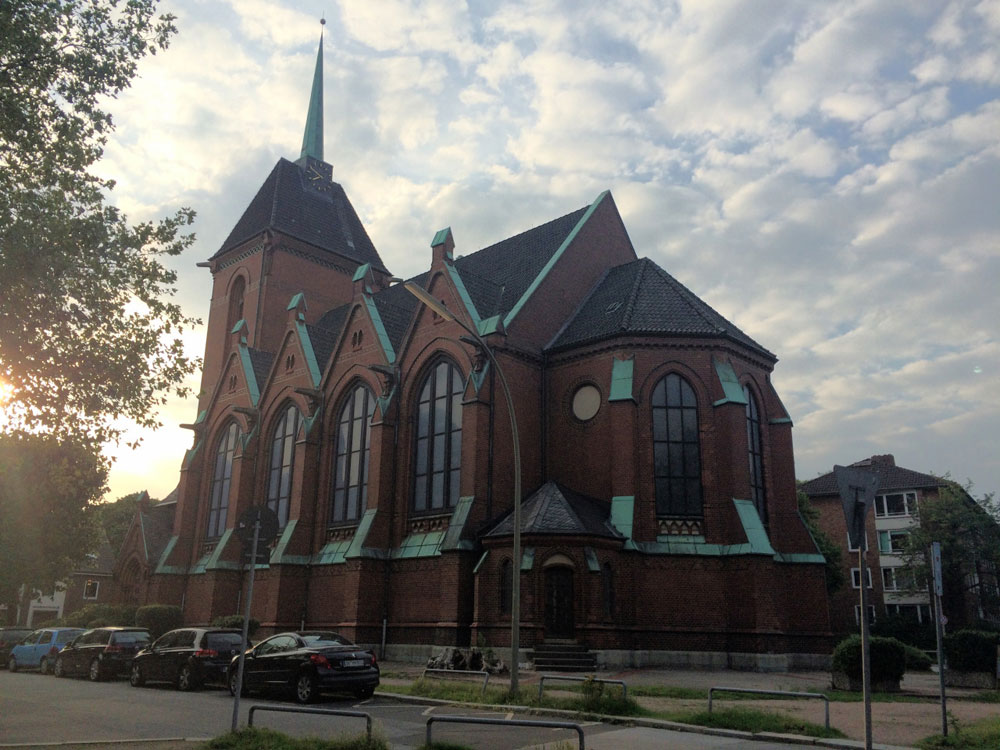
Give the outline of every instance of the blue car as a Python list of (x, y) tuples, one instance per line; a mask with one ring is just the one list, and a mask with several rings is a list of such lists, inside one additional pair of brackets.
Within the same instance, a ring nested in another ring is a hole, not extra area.
[(11, 672), (15, 672), (19, 669), (37, 669), (44, 674), (49, 673), (55, 661), (56, 654), (71, 640), (85, 630), (81, 628), (44, 628), (33, 632), (11, 649), (8, 659), (8, 667)]

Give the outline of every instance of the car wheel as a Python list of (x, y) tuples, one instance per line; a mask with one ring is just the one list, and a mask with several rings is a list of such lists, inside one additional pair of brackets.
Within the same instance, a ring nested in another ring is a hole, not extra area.
[(15, 657), (11, 656), (8, 662), (8, 667), (9, 671), (13, 673), (17, 671), (18, 667)]
[(181, 667), (177, 677), (177, 689), (183, 691), (189, 691), (194, 690), (197, 686), (196, 680), (190, 665), (186, 664)]
[(368, 687), (357, 690), (354, 694), (356, 698), (361, 699), (366, 699), (371, 697), (374, 693), (374, 687)]
[(317, 696), (317, 684), (315, 675), (308, 672), (303, 672), (298, 677), (295, 686), (295, 695), (296, 699), (299, 703), (306, 704), (313, 702)]
[(66, 676), (64, 662), (62, 657), (57, 657), (53, 670), (54, 675), (61, 678)]
[(142, 672), (140, 664), (133, 663), (131, 667), (129, 680), (132, 687), (139, 687), (143, 686), (145, 682), (145, 678)]
[(39, 666), (39, 673), (46, 676), (49, 672), (49, 668), (48, 661), (47, 657), (43, 657), (40, 661)]
[(101, 668), (100, 659), (94, 658), (90, 663), (88, 674), (89, 679), (94, 682), (101, 681), (103, 676)]

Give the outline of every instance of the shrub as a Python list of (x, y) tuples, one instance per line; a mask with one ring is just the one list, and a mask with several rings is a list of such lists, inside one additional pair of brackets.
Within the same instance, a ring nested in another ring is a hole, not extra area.
[[(212, 620), (211, 625), (215, 627), (242, 629), (244, 619), (242, 615), (227, 615), (223, 616), (219, 616)], [(259, 621), (251, 617), (248, 624), (248, 638), (252, 638), (260, 625)]]
[[(873, 683), (888, 682), (897, 682), (902, 679), (906, 669), (906, 653), (904, 644), (894, 638), (872, 637), (870, 641), (871, 663), (871, 679)], [(851, 678), (858, 679), (862, 678), (862, 649), (860, 636), (852, 635), (839, 643), (833, 653), (833, 670), (845, 673)]]
[(86, 605), (60, 619), (58, 624), (70, 627), (85, 627), (90, 628), (108, 625), (117, 626), (135, 626), (136, 607), (128, 605), (94, 604)]
[(906, 656), (906, 667), (907, 671), (929, 671), (933, 660), (922, 650), (908, 644), (904, 643), (904, 647)]
[(944, 645), (948, 668), (956, 671), (973, 672), (992, 672), (996, 662), (996, 649), (1000, 639), (997, 633), (973, 630), (962, 630), (946, 636)]
[(914, 619), (898, 615), (885, 615), (871, 625), (871, 635), (896, 639), (920, 649), (934, 649), (936, 645), (936, 638), (935, 627), (933, 621), (918, 622)]
[(152, 638), (156, 638), (168, 631), (178, 628), (182, 625), (182, 612), (180, 607), (174, 605), (152, 604), (138, 608), (135, 619), (137, 626), (145, 628), (149, 631)]

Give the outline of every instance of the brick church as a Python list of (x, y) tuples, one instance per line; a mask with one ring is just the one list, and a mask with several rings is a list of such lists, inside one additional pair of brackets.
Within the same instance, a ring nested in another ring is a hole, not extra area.
[(265, 633), (305, 627), (337, 629), (360, 643), (381, 644), (389, 658), (417, 658), (443, 645), (488, 644), (501, 652), (510, 644), (512, 576), (520, 576), (522, 648), (569, 639), (596, 651), (604, 664), (707, 663), (766, 669), (821, 664), (829, 648), (830, 629), (823, 560), (797, 512), (790, 419), (769, 379), (777, 358), (650, 260), (638, 257), (610, 192), (571, 212), (477, 251), (459, 253), (450, 228), (432, 234), (425, 272), (412, 279), (487, 342), (510, 386), (518, 425), (522, 473), (522, 555), (513, 560), (513, 434), (497, 370), (456, 324), (420, 302), (387, 268), (322, 151), (322, 43), (300, 159), (279, 160), (216, 253), (205, 264), (213, 281), (199, 410), (176, 490), (162, 507), (144, 508), (129, 534), (117, 565), (132, 601), (179, 604), (190, 625), (239, 611), (248, 576), (234, 525), (246, 508), (264, 504), (277, 514), (279, 530), (255, 576), (253, 614)]

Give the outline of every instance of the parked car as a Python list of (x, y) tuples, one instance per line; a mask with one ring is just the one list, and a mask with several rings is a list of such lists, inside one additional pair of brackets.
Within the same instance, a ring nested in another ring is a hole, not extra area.
[(36, 668), (44, 674), (48, 673), (55, 660), (56, 656), (63, 646), (84, 630), (80, 628), (42, 628), (31, 633), (11, 649), (7, 662), (10, 671), (15, 672), (19, 669), (27, 669)]
[(239, 654), (242, 643), (241, 630), (213, 628), (183, 628), (168, 632), (137, 654), (131, 665), (130, 682), (134, 687), (139, 687), (148, 682), (166, 682), (174, 684), (179, 690), (193, 690), (207, 683), (226, 684), (228, 666), (233, 657)]
[[(324, 631), (283, 632), (265, 640), (246, 652), (243, 679), (243, 691), (274, 689), (291, 689), (298, 703), (310, 703), (322, 692), (350, 692), (359, 698), (370, 697), (379, 684), (380, 672), (374, 652), (358, 646), (336, 633)], [(229, 691), (234, 695), (238, 689), (238, 656), (229, 666)]]
[(0, 629), (0, 668), (6, 668), (10, 652), (14, 645), (18, 644), (33, 632), (33, 628), (4, 627)]
[(77, 675), (85, 675), (92, 681), (99, 681), (123, 674), (127, 674), (131, 663), (136, 653), (148, 644), (150, 637), (148, 630), (140, 628), (110, 627), (101, 627), (83, 632), (64, 646), (56, 657), (53, 668), (54, 674), (58, 677)]

